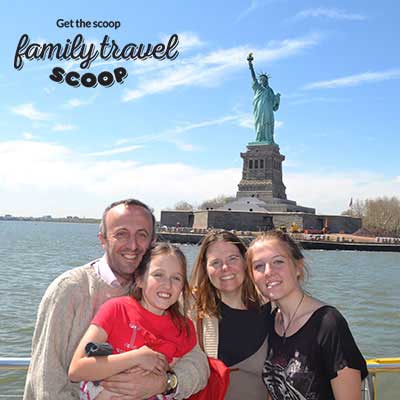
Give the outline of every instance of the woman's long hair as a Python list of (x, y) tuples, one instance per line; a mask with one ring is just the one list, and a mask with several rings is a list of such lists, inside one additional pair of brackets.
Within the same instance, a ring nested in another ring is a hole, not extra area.
[(250, 275), (250, 272), (245, 262), (247, 246), (234, 234), (228, 231), (211, 231), (203, 238), (190, 280), (190, 285), (191, 291), (194, 297), (194, 303), (193, 310), (196, 319), (201, 319), (207, 316), (212, 316), (220, 318), (220, 313), (217, 306), (217, 300), (221, 297), (218, 289), (214, 287), (209, 278), (207, 272), (207, 252), (210, 246), (220, 241), (231, 243), (238, 248), (242, 257), (245, 268), (245, 276), (241, 293), (241, 299), (246, 309), (259, 308), (261, 303), (260, 297)]

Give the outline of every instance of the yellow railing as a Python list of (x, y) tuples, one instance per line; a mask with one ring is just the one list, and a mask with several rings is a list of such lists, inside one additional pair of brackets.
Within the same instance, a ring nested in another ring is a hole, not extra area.
[(376, 382), (377, 374), (386, 373), (395, 373), (400, 372), (400, 356), (395, 358), (387, 358), (367, 359), (367, 365), (369, 373), (367, 379), (363, 383), (363, 400), (371, 400), (378, 399), (377, 386)]
[[(368, 359), (367, 363), (369, 374), (368, 378), (363, 383), (363, 400), (372, 400), (377, 399), (376, 386), (377, 386), (375, 381), (377, 374), (386, 373), (393, 373), (400, 372), (400, 356), (395, 358), (386, 358)], [(20, 358), (0, 357), (0, 370), (20, 370), (27, 369), (31, 358)]]

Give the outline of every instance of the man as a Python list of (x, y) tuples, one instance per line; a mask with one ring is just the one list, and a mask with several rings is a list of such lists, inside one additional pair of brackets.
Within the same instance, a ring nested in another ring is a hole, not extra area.
[[(79, 399), (79, 385), (68, 380), (68, 370), (71, 359), (80, 340), (100, 306), (107, 300), (113, 297), (127, 295), (132, 284), (133, 274), (146, 251), (155, 240), (155, 219), (148, 206), (135, 199), (128, 199), (113, 203), (104, 211), (98, 237), (105, 251), (104, 256), (84, 266), (65, 272), (50, 284), (39, 306), (38, 315), (32, 342), (32, 356), (25, 387), (24, 400), (62, 400)], [(102, 383), (109, 391), (115, 392), (118, 399), (131, 400), (144, 399), (165, 391), (176, 392), (175, 399), (183, 399), (198, 391), (206, 385), (208, 377), (208, 364), (205, 354), (197, 347), (181, 359), (174, 367), (174, 372), (165, 376), (150, 375), (144, 376), (138, 371), (119, 374)]]

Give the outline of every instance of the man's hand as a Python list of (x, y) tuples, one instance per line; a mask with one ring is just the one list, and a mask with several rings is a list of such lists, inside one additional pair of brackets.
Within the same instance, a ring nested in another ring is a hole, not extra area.
[(159, 375), (164, 375), (167, 370), (168, 370), (169, 366), (167, 361), (165, 355), (154, 351), (146, 346), (142, 346), (140, 349), (134, 350), (139, 356), (139, 361), (138, 366), (143, 369), (147, 371), (152, 372)]
[(151, 373), (144, 375), (142, 369), (134, 368), (113, 376), (101, 382), (101, 385), (107, 390), (115, 394), (111, 399), (120, 400), (142, 400), (164, 392), (167, 385), (167, 378), (166, 374), (158, 375)]

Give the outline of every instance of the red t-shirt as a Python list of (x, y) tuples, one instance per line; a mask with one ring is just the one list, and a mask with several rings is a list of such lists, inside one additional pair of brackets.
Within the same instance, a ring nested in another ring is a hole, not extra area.
[(107, 332), (108, 337), (107, 342), (113, 346), (113, 353), (120, 353), (139, 348), (146, 345), (152, 349), (165, 355), (170, 363), (174, 357), (181, 357), (191, 350), (192, 350), (196, 343), (196, 333), (192, 322), (188, 320), (190, 333), (188, 337), (184, 325), (182, 325), (181, 334), (174, 324), (168, 312), (161, 316), (155, 314), (142, 307), (140, 303), (130, 296), (124, 296), (111, 299), (102, 305), (93, 319), (91, 323), (101, 327)]

